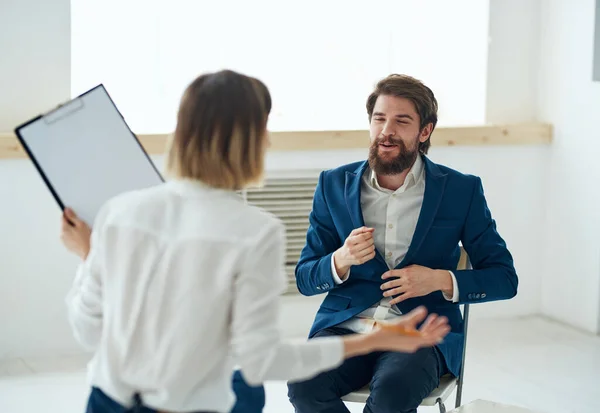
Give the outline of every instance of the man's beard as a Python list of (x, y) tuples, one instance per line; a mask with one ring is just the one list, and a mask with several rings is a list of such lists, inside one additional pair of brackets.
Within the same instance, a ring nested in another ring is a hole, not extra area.
[[(370, 146), (368, 162), (372, 170), (378, 175), (394, 175), (399, 174), (412, 167), (419, 154), (418, 148), (418, 144), (411, 150), (408, 149), (403, 141), (399, 139), (386, 138), (382, 139), (376, 139)], [(379, 143), (387, 142), (398, 145), (399, 153), (397, 156), (391, 159), (383, 159), (379, 154)]]

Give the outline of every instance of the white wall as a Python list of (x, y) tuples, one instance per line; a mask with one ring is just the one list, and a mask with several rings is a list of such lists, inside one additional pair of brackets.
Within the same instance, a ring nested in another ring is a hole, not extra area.
[[(23, 160), (8, 161), (3, 159), (0, 163), (0, 198), (2, 202), (0, 222), (0, 358), (22, 355), (37, 355), (61, 353), (75, 350), (65, 319), (63, 298), (70, 282), (75, 261), (64, 253), (58, 241), (60, 212), (30, 162)], [(0, 68), (0, 131), (9, 132), (18, 124), (70, 97), (70, 23), (69, 0), (1, 0), (0, 5), (0, 50), (2, 54)]]
[(16, 124), (26, 120), (37, 112), (45, 110), (70, 97), (70, 0), (1, 0), (0, 5), (0, 50), (1, 54), (0, 77), (0, 131), (12, 131)]
[(541, 9), (541, 38), (538, 105), (540, 120), (553, 122), (555, 129), (555, 141), (552, 146), (548, 160), (550, 168), (547, 184), (545, 208), (546, 246), (541, 268), (543, 272), (542, 297), (542, 311), (547, 315), (592, 332), (600, 332), (600, 215), (597, 208), (600, 203), (600, 165), (597, 160), (600, 152), (600, 133), (597, 122), (600, 111), (600, 83), (592, 82), (592, 72), (595, 0), (564, 1), (560, 0), (544, 0)]
[(536, 120), (537, 88), (536, 84), (539, 55), (539, 20), (540, 0), (490, 0), (490, 8), (488, 66), (488, 81), (487, 88), (486, 117), (488, 123), (499, 123), (528, 122)]
[[(76, 260), (64, 251), (58, 240), (60, 212), (28, 160), (1, 160), (0, 165), (0, 200), (11, 200), (2, 204), (0, 240), (0, 326), (0, 358), (55, 355), (78, 352), (79, 348), (73, 341), (65, 319), (63, 299), (72, 279)], [(476, 317), (522, 315), (539, 312), (541, 305), (541, 270), (543, 237), (544, 179), (549, 149), (545, 147), (432, 148), (431, 155), (433, 160), (482, 177), (491, 209), (498, 222), (498, 227), (514, 255), (520, 278), (520, 293), (514, 300), (476, 306), (472, 314)], [(69, 97), (69, 0), (4, 1), (0, 15), (0, 41), (6, 42), (0, 73), (1, 90), (12, 92), (0, 94), (0, 132), (10, 131), (19, 122)], [(490, 95), (487, 111), (488, 119), (494, 122), (532, 120), (535, 109), (531, 96), (537, 95), (535, 82), (531, 81), (531, 67), (536, 58), (532, 51), (539, 35), (535, 6), (519, 7), (519, 0), (493, 0), (490, 27), (492, 40), (489, 58), (488, 88)], [(365, 151), (334, 151), (323, 153), (271, 153), (267, 165), (269, 171), (301, 167), (329, 167), (364, 158)], [(282, 320), (287, 335), (305, 335), (322, 297), (287, 297)], [(519, 97), (519, 110), (515, 110), (511, 100), (503, 98), (503, 92)], [(26, 29), (44, 27), (43, 33), (34, 36)], [(520, 56), (507, 66), (506, 56), (511, 53)], [(515, 11), (524, 14), (517, 22), (512, 18)], [(41, 77), (52, 73), (52, 81)], [(31, 27), (24, 25), (23, 21), (32, 21)]]

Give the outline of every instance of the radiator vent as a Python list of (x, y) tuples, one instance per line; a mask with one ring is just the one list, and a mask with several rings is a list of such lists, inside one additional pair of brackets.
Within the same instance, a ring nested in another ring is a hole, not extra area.
[(244, 196), (249, 204), (257, 206), (274, 214), (284, 223), (286, 230), (286, 270), (289, 280), (287, 294), (297, 294), (294, 272), (301, 251), (304, 246), (309, 222), (308, 217), (311, 211), (314, 193), (317, 184), (320, 170), (303, 170), (301, 171), (286, 171), (268, 175), (262, 188), (253, 188), (245, 191)]

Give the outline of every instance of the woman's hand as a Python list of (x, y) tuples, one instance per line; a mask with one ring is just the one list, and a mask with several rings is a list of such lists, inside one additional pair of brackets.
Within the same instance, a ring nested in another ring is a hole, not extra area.
[(82, 260), (86, 259), (90, 249), (91, 228), (83, 221), (79, 219), (72, 209), (66, 208), (62, 217), (62, 221), (61, 240), (68, 250), (79, 256)]
[(399, 319), (385, 324), (380, 324), (369, 334), (354, 334), (343, 337), (344, 347), (344, 357), (348, 358), (366, 354), (376, 351), (391, 351), (407, 353), (413, 353), (421, 348), (434, 346), (440, 343), (450, 331), (447, 318), (438, 316), (434, 314), (430, 315), (417, 331), (417, 325), (423, 321), (427, 315), (427, 310), (423, 307), (418, 307)]
[(402, 317), (398, 320), (378, 325), (370, 335), (376, 350), (383, 351), (414, 352), (421, 348), (434, 346), (440, 343), (451, 330), (446, 317), (440, 317), (435, 314), (430, 314), (418, 330), (417, 327), (427, 316), (427, 310), (423, 307), (418, 307)]

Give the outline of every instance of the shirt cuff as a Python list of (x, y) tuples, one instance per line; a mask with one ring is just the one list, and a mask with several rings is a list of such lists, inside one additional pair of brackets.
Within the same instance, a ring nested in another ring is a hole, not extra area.
[(331, 268), (332, 276), (336, 285), (342, 284), (342, 283), (348, 279), (350, 272), (350, 270), (345, 274), (343, 279), (340, 278), (337, 273), (335, 266), (333, 254), (332, 253), (331, 260)]
[(457, 303), (459, 300), (459, 293), (457, 281), (455, 276), (453, 272), (449, 271), (450, 274), (452, 278), (453, 286), (453, 293), (452, 297), (450, 297), (444, 293), (443, 294), (444, 298), (448, 301), (452, 301), (453, 303)]

